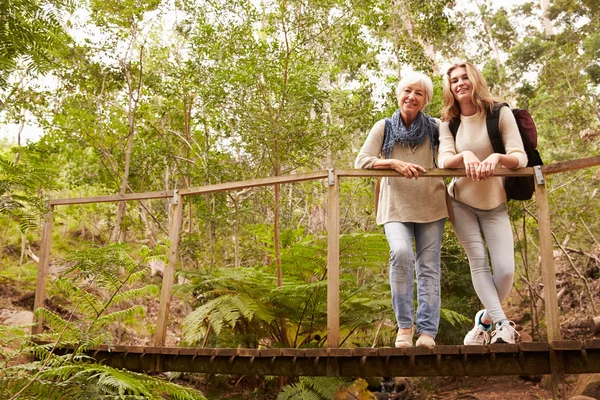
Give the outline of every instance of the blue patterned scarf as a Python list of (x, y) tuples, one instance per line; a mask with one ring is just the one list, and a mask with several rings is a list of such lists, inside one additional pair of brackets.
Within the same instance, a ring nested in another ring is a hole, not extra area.
[(433, 155), (435, 146), (439, 143), (439, 134), (437, 125), (434, 119), (420, 112), (409, 128), (405, 127), (400, 114), (400, 110), (397, 110), (391, 117), (385, 120), (384, 142), (382, 148), (382, 152), (386, 158), (390, 158), (391, 151), (397, 143), (414, 148), (425, 143), (426, 136), (430, 138), (430, 145)]

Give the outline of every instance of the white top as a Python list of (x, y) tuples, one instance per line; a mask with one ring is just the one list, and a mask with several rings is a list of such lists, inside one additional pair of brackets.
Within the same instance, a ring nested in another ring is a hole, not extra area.
[[(440, 141), (438, 163), (440, 168), (444, 168), (444, 163), (447, 158), (469, 149), (482, 161), (494, 152), (487, 130), (486, 117), (476, 114), (472, 116), (460, 116), (461, 122), (459, 126), (455, 141), (449, 128), (449, 122), (443, 122), (440, 128)], [(449, 194), (457, 200), (475, 208), (486, 210), (493, 209), (506, 202), (506, 196), (503, 177), (496, 177), (483, 181), (475, 181), (467, 177), (454, 178), (448, 189)], [(499, 117), (499, 130), (507, 155), (515, 156), (518, 160), (518, 168), (526, 167), (528, 160), (524, 150), (522, 140), (512, 111), (507, 107), (501, 107)]]

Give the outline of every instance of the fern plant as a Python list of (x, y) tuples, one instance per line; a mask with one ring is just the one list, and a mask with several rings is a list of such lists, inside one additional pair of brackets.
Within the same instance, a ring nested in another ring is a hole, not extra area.
[[(195, 293), (197, 309), (186, 318), (183, 327), (183, 340), (188, 345), (199, 344), (214, 347), (255, 347), (259, 346), (276, 347), (290, 344), (294, 347), (321, 347), (325, 342), (327, 331), (327, 238), (307, 236), (282, 249), (281, 257), (284, 274), (282, 287), (276, 288), (272, 265), (238, 269), (222, 269), (206, 273), (187, 274), (191, 281), (184, 291)], [(371, 346), (376, 336), (376, 326), (382, 326), (381, 335), (386, 337), (385, 344), (393, 336), (395, 320), (389, 298), (390, 294), (388, 272), (388, 244), (383, 234), (364, 233), (340, 235), (340, 336), (342, 345), (357, 347)], [(442, 320), (449, 325), (456, 326), (470, 319), (455, 311), (443, 308), (441, 315)], [(286, 330), (288, 337), (284, 338), (280, 323), (286, 321)]]
[[(85, 352), (103, 343), (111, 343), (110, 326), (115, 323), (124, 323), (142, 315), (144, 311), (140, 305), (129, 305), (145, 297), (158, 294), (157, 286), (140, 284), (140, 278), (149, 273), (148, 260), (164, 256), (167, 247), (161, 245), (154, 249), (142, 248), (139, 260), (132, 257), (125, 246), (114, 244), (101, 248), (91, 248), (74, 253), (66, 260), (69, 266), (62, 277), (55, 281), (55, 299), (63, 307), (72, 309), (61, 314), (46, 308), (38, 308), (34, 314), (45, 321), (48, 331), (32, 341), (15, 331), (0, 330), (0, 341), (2, 345), (0, 379), (0, 398), (9, 399), (43, 398), (48, 399), (80, 398), (103, 399), (162, 399), (166, 397), (172, 399), (205, 399), (200, 392), (180, 386), (156, 377), (108, 367), (94, 362)], [(23, 355), (32, 354), (40, 361), (23, 362)], [(4, 343), (12, 350), (6, 351)]]

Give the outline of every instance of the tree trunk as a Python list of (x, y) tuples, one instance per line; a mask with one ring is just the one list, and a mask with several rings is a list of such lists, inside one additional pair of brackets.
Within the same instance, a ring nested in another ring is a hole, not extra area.
[(540, 0), (540, 7), (542, 12), (544, 25), (545, 33), (547, 37), (553, 35), (553, 25), (552, 21), (548, 18), (547, 13), (550, 1), (548, 0)]

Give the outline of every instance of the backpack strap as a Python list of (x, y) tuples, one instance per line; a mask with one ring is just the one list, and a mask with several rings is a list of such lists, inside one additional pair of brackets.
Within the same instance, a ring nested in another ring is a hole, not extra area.
[[(488, 135), (495, 153), (505, 154), (505, 149), (499, 129), (499, 121), (500, 109), (504, 106), (508, 107), (508, 103), (495, 103), (492, 111), (487, 111), (486, 124)], [(454, 138), (456, 138), (457, 132), (460, 125), (460, 115), (450, 120), (449, 124), (449, 128)]]
[(507, 103), (495, 103), (492, 111), (488, 111), (486, 119), (486, 123), (488, 134), (490, 140), (495, 153), (506, 154), (505, 148), (502, 139), (500, 132), (499, 124), (500, 109), (505, 106), (509, 107)]
[(452, 134), (454, 139), (456, 139), (457, 132), (460, 125), (461, 120), (460, 119), (460, 114), (459, 116), (452, 118), (449, 123), (449, 128)]

